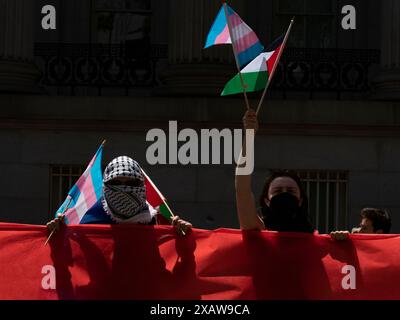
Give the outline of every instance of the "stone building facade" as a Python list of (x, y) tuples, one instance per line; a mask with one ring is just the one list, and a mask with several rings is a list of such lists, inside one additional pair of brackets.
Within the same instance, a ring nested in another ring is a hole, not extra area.
[[(234, 165), (149, 165), (146, 160), (146, 133), (153, 128), (168, 128), (168, 121), (177, 119), (179, 128), (240, 128), (245, 107), (242, 97), (220, 97), (219, 92), (225, 83), (235, 72), (231, 48), (225, 47), (203, 48), (205, 37), (220, 5), (217, 0), (155, 0), (132, 1), (60, 0), (56, 1), (0, 0), (0, 141), (2, 146), (0, 200), (2, 221), (42, 224), (48, 220), (81, 167), (86, 165), (103, 139), (107, 139), (103, 163), (122, 153), (131, 156), (140, 162), (168, 199), (173, 209), (200, 228), (237, 227), (234, 197)], [(341, 8), (348, 3), (340, 0), (320, 1), (235, 0), (229, 3), (257, 33), (262, 43), (267, 44), (284, 31), (292, 15), (297, 15), (294, 30), (260, 114), (260, 130), (256, 139), (254, 190), (258, 192), (269, 169), (295, 169), (303, 176), (309, 196), (312, 218), (321, 232), (354, 226), (358, 223), (360, 208), (368, 206), (386, 208), (392, 213), (394, 233), (400, 232), (400, 163), (400, 113), (399, 94), (400, 60), (399, 39), (400, 4), (394, 0), (353, 0), (357, 13), (357, 30), (341, 29)], [(51, 3), (57, 10), (57, 30), (41, 29), (41, 7)], [(250, 104), (256, 105), (260, 95), (250, 95)]]

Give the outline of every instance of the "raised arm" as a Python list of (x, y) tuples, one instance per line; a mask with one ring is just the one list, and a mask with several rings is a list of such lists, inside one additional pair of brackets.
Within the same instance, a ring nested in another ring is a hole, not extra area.
[[(255, 204), (255, 200), (254, 195), (251, 188), (251, 174), (247, 175), (239, 175), (236, 171), (235, 178), (236, 198), (237, 212), (241, 229), (246, 230), (264, 230), (265, 228), (264, 224), (262, 220), (259, 216)], [(253, 129), (257, 132), (258, 126), (257, 115), (253, 109), (248, 110), (243, 118), (244, 129)], [(245, 154), (246, 150), (246, 140), (244, 137), (243, 142), (242, 153)]]

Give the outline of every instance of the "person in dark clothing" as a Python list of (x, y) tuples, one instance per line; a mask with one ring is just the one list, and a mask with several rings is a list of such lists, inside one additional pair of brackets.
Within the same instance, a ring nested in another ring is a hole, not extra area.
[[(241, 229), (248, 230), (265, 230), (313, 233), (314, 229), (308, 218), (308, 204), (307, 197), (302, 187), (300, 179), (294, 172), (286, 171), (273, 172), (266, 180), (259, 202), (262, 210), (258, 211), (255, 204), (254, 195), (251, 188), (251, 175), (242, 175), (236, 174), (235, 179), (237, 211)], [(257, 115), (254, 111), (250, 109), (246, 113), (243, 119), (244, 129), (252, 129), (256, 131), (258, 127)]]
[(301, 181), (295, 172), (287, 171), (275, 171), (270, 174), (266, 180), (259, 201), (261, 212), (261, 217), (267, 230), (314, 233), (314, 228), (308, 218), (308, 201), (307, 196), (301, 184)]
[[(390, 233), (391, 225), (391, 218), (389, 214), (386, 210), (382, 210), (377, 208), (362, 208), (360, 215), (361, 220), (359, 226), (360, 227), (353, 228), (351, 233), (376, 234), (386, 234)], [(348, 239), (350, 232), (348, 231), (334, 231), (329, 234), (333, 240), (344, 240)]]

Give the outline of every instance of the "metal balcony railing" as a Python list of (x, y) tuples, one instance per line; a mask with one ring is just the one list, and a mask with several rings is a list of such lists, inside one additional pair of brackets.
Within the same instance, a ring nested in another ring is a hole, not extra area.
[[(122, 94), (128, 95), (130, 88), (153, 88), (160, 84), (158, 77), (160, 60), (166, 61), (168, 49), (167, 45), (150, 45), (147, 40), (121, 45), (100, 45), (35, 43), (35, 61), (42, 72), (41, 85), (46, 88), (63, 88), (63, 94), (79, 94), (76, 89), (84, 87), (95, 89), (96, 94), (103, 95), (106, 88), (119, 88)], [(283, 54), (270, 87), (270, 94), (285, 99), (293, 92), (303, 92), (311, 99), (315, 98), (315, 94), (321, 92), (329, 92), (339, 100), (345, 92), (354, 92), (362, 95), (370, 93), (370, 68), (379, 64), (380, 54), (379, 50), (286, 48)]]
[(124, 45), (100, 45), (35, 43), (35, 55), (36, 63), (41, 70), (42, 76), (39, 83), (44, 87), (49, 89), (53, 87), (68, 89), (71, 95), (80, 94), (75, 91), (78, 88), (84, 87), (96, 89), (98, 95), (102, 95), (105, 88), (118, 88), (128, 92), (129, 88), (136, 87), (153, 87), (157, 85), (156, 73), (158, 60), (167, 58), (167, 46), (163, 45), (150, 45), (145, 41), (135, 41), (135, 43)]
[(370, 79), (370, 68), (379, 64), (380, 58), (380, 50), (334, 49), (310, 49), (286, 48), (282, 57), (271, 85), (273, 91), (277, 91), (282, 93), (282, 97), (285, 98), (287, 93), (294, 91), (301, 91), (309, 93), (309, 97), (311, 100), (316, 92), (332, 92), (336, 94), (336, 98), (340, 99), (343, 93), (350, 92), (367, 93), (371, 90)]

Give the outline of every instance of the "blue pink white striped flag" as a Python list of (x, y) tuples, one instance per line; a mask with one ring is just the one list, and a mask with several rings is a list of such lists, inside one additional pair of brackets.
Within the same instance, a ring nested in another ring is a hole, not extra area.
[(227, 21), (225, 13), (224, 6), (222, 6), (210, 30), (206, 40), (205, 48), (215, 45), (224, 44), (233, 44), (237, 54), (238, 62), (241, 67), (259, 55), (264, 49), (257, 36), (254, 32), (240, 17), (230, 6), (226, 5), (231, 28), (231, 35), (230, 35)]
[(65, 213), (65, 223), (70, 224), (78, 224), (86, 212), (101, 198), (103, 183), (102, 171), (101, 166), (103, 147), (103, 143), (97, 151), (84, 172), (69, 192), (67, 197), (64, 202), (57, 211), (56, 214), (61, 213)]

